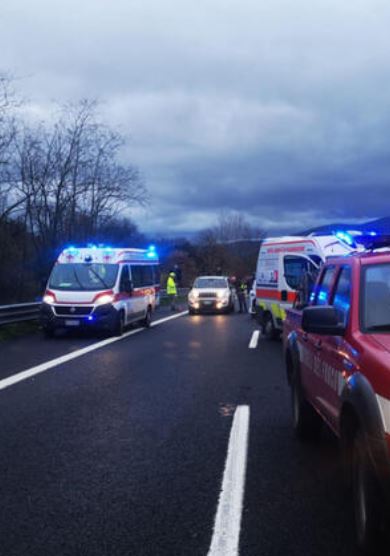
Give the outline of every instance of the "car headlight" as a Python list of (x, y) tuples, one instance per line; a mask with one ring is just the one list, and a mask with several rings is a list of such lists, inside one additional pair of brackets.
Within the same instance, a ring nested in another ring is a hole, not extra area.
[(112, 303), (114, 300), (114, 296), (111, 294), (103, 294), (103, 295), (97, 298), (95, 302), (96, 305), (98, 306)]
[(197, 300), (199, 297), (199, 293), (196, 291), (190, 291), (189, 294), (189, 299), (193, 300)]
[(229, 295), (230, 294), (226, 291), (218, 291), (217, 294), (217, 298), (220, 299), (226, 299), (224, 300), (228, 299)]

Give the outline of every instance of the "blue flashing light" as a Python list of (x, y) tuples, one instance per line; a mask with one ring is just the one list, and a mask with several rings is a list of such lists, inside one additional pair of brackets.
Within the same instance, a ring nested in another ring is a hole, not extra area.
[(87, 318), (88, 322), (89, 320), (90, 322), (95, 320), (94, 317), (95, 316), (89, 315)]
[(327, 300), (327, 295), (326, 291), (322, 290), (321, 289), (318, 295), (318, 297), (319, 301), (326, 302)]
[(356, 244), (353, 238), (348, 232), (342, 231), (337, 231), (335, 234), (336, 237), (351, 247), (356, 247)]
[(151, 245), (148, 247), (147, 256), (149, 258), (153, 258), (157, 257), (157, 254), (155, 245)]
[(367, 234), (374, 237), (378, 235), (377, 232), (373, 231), (371, 231)]
[(65, 252), (72, 256), (78, 255), (79, 251), (76, 247), (72, 246), (70, 246), (66, 248)]

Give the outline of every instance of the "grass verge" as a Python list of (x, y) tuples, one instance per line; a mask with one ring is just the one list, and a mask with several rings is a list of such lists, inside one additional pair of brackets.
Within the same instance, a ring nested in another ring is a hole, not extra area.
[(39, 325), (38, 321), (27, 321), (29, 322), (24, 322), (4, 325), (0, 326), (0, 342), (29, 334), (36, 333), (39, 331)]

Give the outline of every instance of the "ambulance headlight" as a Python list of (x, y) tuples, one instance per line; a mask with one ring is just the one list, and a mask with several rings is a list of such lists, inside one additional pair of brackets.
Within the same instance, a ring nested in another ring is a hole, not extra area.
[(55, 298), (54, 294), (50, 293), (46, 293), (43, 297), (43, 303), (50, 304), (56, 303), (55, 302)]
[(102, 295), (96, 299), (95, 304), (98, 306), (109, 304), (114, 302), (114, 296), (111, 294), (104, 294)]

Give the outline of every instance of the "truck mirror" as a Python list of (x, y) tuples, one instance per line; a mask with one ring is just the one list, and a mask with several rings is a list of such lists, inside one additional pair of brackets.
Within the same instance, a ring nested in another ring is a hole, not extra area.
[(343, 336), (346, 328), (345, 324), (340, 322), (339, 315), (334, 306), (311, 306), (303, 309), (302, 320), (302, 328), (305, 332), (323, 335), (339, 336)]

